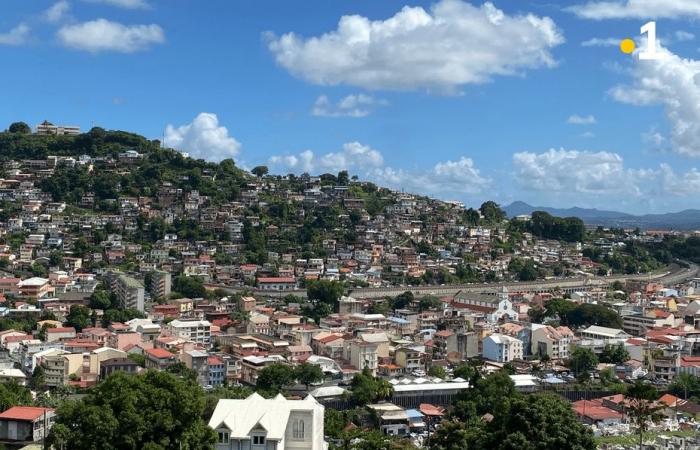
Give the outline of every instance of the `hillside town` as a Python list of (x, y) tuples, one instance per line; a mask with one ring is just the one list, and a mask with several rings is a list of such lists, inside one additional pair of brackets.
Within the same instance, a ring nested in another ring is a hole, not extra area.
[[(216, 450), (276, 442), (279, 448), (323, 449), (330, 445), (339, 446), (351, 430), (368, 426), (367, 413), (376, 419), (371, 427), (387, 440), (421, 448), (437, 448), (460, 413), (454, 408), (483, 382), (504, 375), (518, 396), (550, 391), (565, 400), (575, 420), (596, 438), (600, 448), (633, 448), (623, 440), (639, 426), (625, 390), (642, 384), (656, 393), (648, 400), (659, 414), (644, 419), (646, 449), (699, 449), (700, 377), (700, 276), (692, 257), (658, 258), (655, 248), (682, 239), (698, 239), (694, 233), (586, 228), (579, 221), (535, 213), (508, 219), (493, 201), (477, 209), (377, 187), (344, 174), (315, 176), (271, 176), (263, 166), (247, 174), (234, 167), (199, 164), (170, 150), (156, 181), (134, 183), (161, 156), (148, 142), (97, 129), (81, 135), (79, 129), (42, 122), (25, 140), (36, 147), (58, 136), (112, 143), (101, 155), (64, 152), (36, 159), (3, 158), (0, 185), (0, 379), (13, 389), (28, 389), (34, 401), (5, 402), (0, 417), (0, 442), (44, 443), (57, 416), (56, 396), (70, 396), (97, 389), (117, 373), (165, 372), (191, 378), (206, 393), (225, 392), (205, 420), (217, 436)], [(324, 431), (324, 412), (355, 411), (340, 418), (340, 430)], [(214, 187), (235, 179), (237, 194), (222, 197)]]

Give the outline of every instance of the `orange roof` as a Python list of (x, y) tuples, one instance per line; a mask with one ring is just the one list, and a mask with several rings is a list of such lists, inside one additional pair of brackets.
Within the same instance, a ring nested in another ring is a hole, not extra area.
[(573, 403), (573, 408), (576, 414), (589, 418), (595, 421), (609, 419), (618, 419), (622, 418), (622, 414), (607, 407), (601, 406), (599, 402), (583, 400)]
[(207, 360), (207, 364), (211, 366), (212, 365), (221, 365), (223, 364), (223, 360), (221, 358), (217, 357), (209, 357)]
[(661, 397), (660, 397), (658, 401), (670, 407), (672, 407), (676, 405), (676, 404), (680, 399), (677, 397), (671, 394), (666, 394)]
[(75, 333), (76, 331), (74, 327), (55, 327), (53, 328), (49, 328), (47, 329), (47, 333), (67, 333), (71, 332)]
[(0, 414), (0, 419), (6, 420), (25, 421), (33, 421), (39, 418), (47, 412), (53, 412), (55, 409), (38, 407), (15, 406), (7, 410)]
[(444, 408), (430, 404), (422, 403), (419, 407), (419, 411), (423, 414), (429, 416), (443, 416), (445, 412)]
[(156, 357), (154, 358), (162, 359), (171, 358), (175, 356), (174, 354), (164, 349), (160, 348), (155, 348), (151, 349), (146, 349), (145, 352), (151, 356)]

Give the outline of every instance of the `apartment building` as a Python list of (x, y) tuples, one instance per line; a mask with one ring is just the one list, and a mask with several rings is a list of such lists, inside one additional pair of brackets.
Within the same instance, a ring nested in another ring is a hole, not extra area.
[(167, 328), (171, 335), (179, 337), (208, 347), (211, 342), (211, 322), (204, 320), (174, 320), (167, 325)]

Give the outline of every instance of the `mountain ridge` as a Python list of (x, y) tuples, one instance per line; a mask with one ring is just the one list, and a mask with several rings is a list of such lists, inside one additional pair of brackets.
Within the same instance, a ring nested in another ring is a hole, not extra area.
[(539, 206), (533, 206), (523, 201), (515, 201), (502, 208), (509, 217), (526, 214), (530, 214), (535, 211), (543, 211), (557, 217), (578, 217), (588, 225), (597, 225), (609, 227), (638, 227), (644, 229), (662, 228), (666, 229), (683, 230), (700, 229), (700, 209), (686, 209), (681, 211), (668, 213), (636, 215), (622, 212), (592, 208), (573, 207), (569, 208), (559, 208)]

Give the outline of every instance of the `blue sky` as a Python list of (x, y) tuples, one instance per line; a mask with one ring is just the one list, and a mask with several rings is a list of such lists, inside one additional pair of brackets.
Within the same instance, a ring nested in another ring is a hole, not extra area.
[[(34, 125), (47, 118), (56, 123), (134, 131), (210, 161), (232, 156), (243, 168), (267, 163), (275, 173), (332, 172), (342, 169), (379, 184), (477, 205), (488, 198), (506, 204), (519, 199), (536, 205), (597, 207), (639, 213), (673, 211), (696, 206), (700, 185), (700, 109), (699, 0), (634, 0), (549, 2), (512, 0), (489, 3), (445, 0), (435, 2), (358, 0), (354, 1), (104, 0), (3, 0), (0, 18), (0, 54), (4, 63), (0, 76), (0, 127), (20, 119)], [(662, 60), (648, 61), (620, 52), (617, 42), (628, 36), (644, 46), (640, 26), (656, 19)]]

